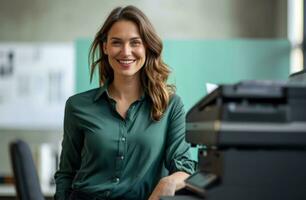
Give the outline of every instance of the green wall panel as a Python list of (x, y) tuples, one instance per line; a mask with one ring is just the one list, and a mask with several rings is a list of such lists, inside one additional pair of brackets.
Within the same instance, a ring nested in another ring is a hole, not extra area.
[(91, 84), (90, 81), (90, 71), (88, 59), (88, 55), (90, 47), (91, 41), (90, 39), (80, 39), (76, 41), (76, 87), (76, 91), (77, 93), (85, 91), (89, 89), (97, 87), (98, 85), (97, 79), (94, 79)]
[(214, 41), (165, 41), (164, 49), (164, 57), (167, 64), (172, 68), (173, 72), (170, 82), (175, 83), (177, 87), (177, 93), (182, 96), (186, 109), (188, 109), (199, 99), (206, 94), (206, 89), (205, 85), (207, 82), (214, 83), (232, 83), (243, 80), (286, 80), (289, 73), (289, 43), (285, 40), (218, 40)]

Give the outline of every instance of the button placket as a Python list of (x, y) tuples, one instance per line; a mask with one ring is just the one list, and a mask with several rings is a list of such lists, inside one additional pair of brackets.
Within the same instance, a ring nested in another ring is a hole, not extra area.
[(125, 151), (126, 139), (125, 135), (126, 131), (126, 127), (124, 123), (123, 121), (120, 125), (120, 133), (118, 143), (118, 152), (116, 162), (116, 174), (118, 178), (122, 172), (123, 166), (124, 168)]
[(119, 156), (123, 156), (124, 154), (124, 152), (126, 140), (125, 134), (126, 130), (126, 127), (123, 123), (121, 126), (122, 128), (120, 133), (119, 144), (118, 154)]

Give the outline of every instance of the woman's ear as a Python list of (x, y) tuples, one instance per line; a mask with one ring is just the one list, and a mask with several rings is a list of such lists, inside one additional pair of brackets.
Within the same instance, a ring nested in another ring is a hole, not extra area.
[(103, 42), (103, 50), (104, 54), (108, 55), (107, 51), (107, 47), (106, 42)]

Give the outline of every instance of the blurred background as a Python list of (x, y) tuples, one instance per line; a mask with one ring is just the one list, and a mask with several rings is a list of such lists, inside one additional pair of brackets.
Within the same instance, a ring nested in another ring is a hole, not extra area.
[(260, 80), (279, 80), (286, 81), (290, 74), (303, 69), (301, 48), (303, 35), (303, 0), (210, 0), (116, 0), (112, 1), (102, 0), (68, 0), (64, 1), (56, 0), (0, 0), (0, 177), (0, 199), (14, 197), (14, 190), (9, 180), (12, 175), (11, 166), (8, 151), (8, 143), (18, 137), (30, 143), (37, 166), (43, 190), (46, 196), (52, 196), (54, 191), (53, 182), (53, 174), (56, 169), (62, 136), (62, 124), (65, 100), (71, 95), (97, 86), (97, 80), (89, 84), (88, 55), (88, 49), (92, 39), (112, 9), (117, 6), (134, 5), (138, 7), (148, 16), (164, 43), (163, 57), (165, 61), (171, 68), (173, 72), (169, 81), (177, 85), (177, 92), (183, 99), (186, 111), (207, 92), (205, 88), (206, 83), (231, 83), (243, 80), (255, 79)]
[(38, 42), (52, 41), (53, 42), (72, 42), (81, 37), (92, 37), (96, 32), (112, 9), (117, 6), (130, 4), (135, 5), (144, 11), (151, 20), (159, 34), (164, 39), (210, 39), (241, 38), (286, 38), (287, 34), (287, 1), (283, 0), (259, 0), (255, 2), (251, 0), (217, 0), (213, 1), (205, 0), (192, 0), (189, 2), (181, 0), (157, 0), (153, 1), (149, 0), (106, 1), (96, 0), (85, 1), (79, 0), (69, 0), (65, 1), (55, 0), (51, 1), (27, 0), (23, 1), (17, 0), (13, 0), (9, 1), (1, 0), (1, 12), (0, 16), (1, 30), (0, 37), (1, 41)]

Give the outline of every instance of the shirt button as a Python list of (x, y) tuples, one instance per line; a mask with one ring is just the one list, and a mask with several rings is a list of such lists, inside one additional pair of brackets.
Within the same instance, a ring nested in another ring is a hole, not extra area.
[(117, 183), (121, 180), (117, 177), (115, 177), (114, 180), (115, 183)]
[(120, 159), (123, 160), (124, 158), (124, 156), (120, 156)]
[(124, 138), (123, 136), (121, 139), (122, 142), (125, 142), (126, 140), (125, 136)]

